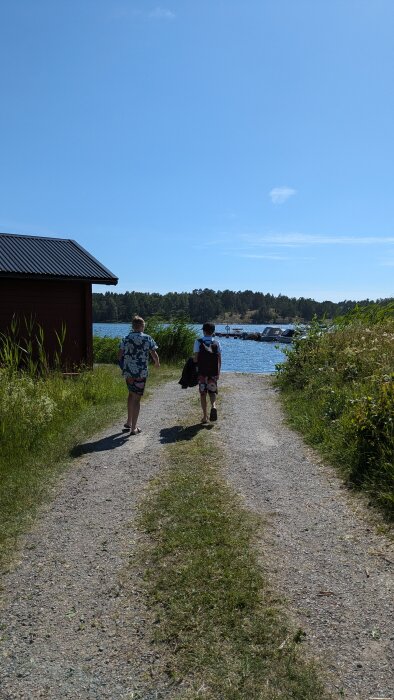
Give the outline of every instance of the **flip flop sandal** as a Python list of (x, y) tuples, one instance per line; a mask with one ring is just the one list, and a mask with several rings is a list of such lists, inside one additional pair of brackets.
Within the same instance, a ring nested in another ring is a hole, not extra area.
[(140, 428), (136, 428), (135, 430), (130, 432), (131, 435), (136, 435), (141, 433), (141, 429)]
[(215, 408), (211, 408), (210, 415), (210, 421), (214, 421), (213, 422), (217, 420), (217, 409)]

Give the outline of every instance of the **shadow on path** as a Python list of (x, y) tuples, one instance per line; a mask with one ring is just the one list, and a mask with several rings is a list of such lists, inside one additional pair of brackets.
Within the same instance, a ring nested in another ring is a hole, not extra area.
[(161, 443), (163, 444), (174, 443), (178, 441), (186, 440), (190, 440), (194, 438), (201, 430), (209, 430), (213, 428), (213, 426), (209, 424), (203, 424), (200, 423), (185, 427), (178, 425), (169, 428), (161, 429), (160, 433)]
[(90, 442), (77, 445), (69, 452), (72, 457), (79, 457), (84, 454), (111, 450), (121, 446), (127, 441), (131, 434), (127, 431), (123, 431), (108, 436), (94, 442)]

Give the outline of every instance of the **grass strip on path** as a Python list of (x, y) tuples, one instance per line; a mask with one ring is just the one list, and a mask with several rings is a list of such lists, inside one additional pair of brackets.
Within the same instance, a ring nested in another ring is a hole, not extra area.
[(168, 448), (169, 467), (156, 481), (142, 507), (141, 523), (149, 541), (143, 555), (147, 583), (149, 605), (155, 610), (155, 639), (159, 653), (167, 657), (166, 670), (174, 683), (171, 699), (236, 700), (323, 700), (328, 697), (313, 665), (303, 659), (299, 642), (303, 633), (291, 629), (285, 620), (279, 603), (268, 589), (258, 562), (254, 544), (256, 531), (260, 526), (256, 519), (242, 508), (236, 496), (220, 475), (220, 457), (213, 433), (209, 430), (192, 431), (186, 428)]

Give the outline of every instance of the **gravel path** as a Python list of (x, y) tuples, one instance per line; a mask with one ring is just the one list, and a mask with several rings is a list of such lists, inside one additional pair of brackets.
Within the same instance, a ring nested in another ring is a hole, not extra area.
[[(147, 482), (161, 469), (166, 436), (175, 425), (182, 425), (196, 401), (195, 391), (183, 391), (173, 383), (161, 387), (143, 404), (141, 415), (142, 435), (127, 439), (117, 425), (82, 445), (84, 453), (63, 477), (52, 502), (44, 510), (34, 529), (23, 540), (18, 561), (2, 580), (3, 600), (0, 657), (0, 700), (68, 700), (155, 700), (167, 697), (166, 686), (159, 683), (161, 662), (150, 643), (150, 614), (145, 609), (138, 576), (124, 587), (126, 568), (140, 536), (132, 521)], [(245, 499), (246, 506), (264, 516), (268, 526), (263, 544), (263, 557), (273, 583), (286, 598), (296, 621), (306, 633), (312, 651), (333, 674), (333, 687), (349, 700), (394, 699), (394, 686), (390, 668), (393, 658), (394, 622), (392, 602), (392, 569), (394, 556), (385, 537), (377, 535), (355, 500), (351, 498), (331, 470), (318, 462), (298, 437), (286, 427), (269, 376), (222, 374), (218, 424), (214, 431), (228, 456), (227, 479)]]
[(220, 378), (224, 392), (221, 396), (219, 432), (221, 442), (228, 455), (226, 476), (234, 488), (243, 496), (247, 507), (262, 515), (268, 526), (262, 547), (264, 560), (274, 585), (286, 598), (314, 653), (332, 673), (333, 688), (344, 693), (344, 697), (353, 700), (376, 698), (394, 699), (394, 621), (393, 578), (394, 550), (387, 538), (378, 535), (366, 516), (361, 500), (349, 494), (331, 468), (324, 466), (293, 431), (286, 426), (270, 378), (266, 376), (225, 374)]
[(127, 581), (127, 596), (122, 585), (129, 558), (133, 552), (138, 534), (131, 524), (145, 485), (161, 467), (163, 447), (159, 430), (173, 427), (190, 409), (190, 396), (171, 383), (156, 389), (153, 396), (142, 404), (140, 422), (143, 432), (132, 438), (121, 432), (123, 420), (82, 446), (83, 454), (63, 478), (55, 500), (48, 506), (34, 529), (25, 539), (19, 561), (3, 579), (2, 642), (0, 646), (0, 700), (72, 699), (95, 700), (113, 700), (156, 699), (162, 696), (157, 687), (150, 692), (141, 693), (158, 660), (144, 635), (147, 616), (137, 581), (130, 600), (130, 581)]

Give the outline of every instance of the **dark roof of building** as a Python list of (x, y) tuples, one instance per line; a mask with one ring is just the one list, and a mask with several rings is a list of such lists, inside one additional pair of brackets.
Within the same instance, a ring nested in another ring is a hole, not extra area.
[(17, 277), (43, 279), (82, 280), (98, 284), (117, 284), (118, 280), (113, 274), (74, 240), (3, 233), (0, 233), (0, 277)]

